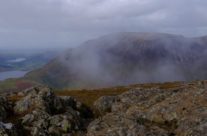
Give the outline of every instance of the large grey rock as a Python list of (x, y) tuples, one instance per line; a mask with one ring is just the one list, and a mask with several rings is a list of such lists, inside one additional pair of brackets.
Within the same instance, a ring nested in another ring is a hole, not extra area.
[(29, 114), (25, 115), (22, 119), (22, 124), (27, 131), (31, 132), (31, 134), (32, 136), (43, 135), (47, 135), (45, 136), (51, 135), (55, 135), (68, 134), (73, 132), (71, 131), (76, 131), (81, 130), (83, 126), (82, 127), (83, 120), (80, 118), (79, 113), (71, 108), (67, 108), (67, 111), (64, 113), (63, 114), (51, 115), (44, 111), (38, 110), (33, 111), (31, 114)]
[(36, 87), (32, 89), (31, 89), (25, 97), (21, 100), (17, 102), (14, 108), (15, 113), (19, 113), (19, 114), (31, 111), (35, 109), (40, 109), (45, 111), (51, 114), (55, 114), (57, 112), (61, 112), (64, 110), (64, 106), (61, 98), (55, 96), (54, 92), (52, 92), (49, 88), (45, 87)]
[(16, 104), (14, 108), (15, 113), (20, 114), (26, 114), (21, 118), (21, 123), (25, 130), (32, 136), (57, 136), (68, 135), (78, 131), (82, 131), (85, 127), (85, 125), (90, 117), (91, 117), (92, 113), (85, 105), (79, 102), (75, 99), (69, 96), (61, 97), (56, 96), (52, 90), (46, 87), (35, 87), (25, 93), (25, 97), (20, 100), (21, 101), (16, 102)]
[[(184, 87), (171, 89), (159, 89), (155, 88), (149, 89), (134, 89), (120, 95), (116, 96), (117, 101), (113, 102), (109, 101), (109, 106), (106, 106), (111, 108), (111, 112), (107, 113), (95, 120), (90, 123), (87, 130), (87, 136), (176, 136), (207, 136), (207, 107), (207, 89), (204, 83), (194, 82), (196, 83), (187, 84), (186, 83)], [(102, 100), (105, 102), (103, 98), (100, 98), (95, 104), (100, 102)]]
[[(87, 136), (169, 136), (170, 134), (170, 133), (163, 129), (156, 126), (150, 125), (149, 121), (140, 118), (140, 120), (134, 118), (130, 118), (124, 115), (120, 114), (113, 113), (109, 113), (101, 118), (97, 119), (91, 123), (90, 124), (88, 128), (88, 131)], [(149, 126), (144, 126), (148, 124), (146, 123), (149, 123)]]
[(94, 105), (95, 111), (96, 109), (97, 114), (103, 115), (108, 112), (111, 112), (112, 104), (115, 103), (116, 99), (117, 101), (117, 97), (115, 96), (103, 96), (100, 98), (96, 101), (95, 101)]
[(36, 87), (31, 89), (30, 92), (28, 89), (26, 95), (26, 96), (19, 101), (16, 102), (14, 109), (15, 113), (20, 114), (24, 113), (28, 113), (32, 111), (33, 110), (37, 109), (45, 111), (51, 115), (63, 113), (66, 111), (67, 107), (70, 107), (80, 112), (81, 116), (85, 118), (86, 117), (91, 117), (92, 115), (92, 111), (87, 107), (83, 104), (79, 102), (75, 99), (69, 96), (59, 97), (55, 95), (53, 91), (49, 88), (39, 86), (41, 87)]
[(69, 133), (73, 131), (77, 131), (82, 129), (83, 126), (81, 124), (83, 123), (80, 117), (77, 112), (71, 109), (68, 109), (68, 111), (66, 113), (57, 115), (50, 117), (50, 124), (51, 124), (50, 128), (52, 128), (59, 132), (65, 133)]

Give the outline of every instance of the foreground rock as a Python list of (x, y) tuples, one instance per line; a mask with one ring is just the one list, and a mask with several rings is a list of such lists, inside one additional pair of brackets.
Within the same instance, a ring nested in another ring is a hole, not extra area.
[[(19, 128), (17, 128), (14, 124), (10, 123), (6, 123), (0, 122), (0, 136), (17, 136), (24, 131), (20, 130), (22, 129), (19, 130)], [(24, 135), (23, 133), (22, 136)]]
[[(12, 127), (9, 129), (2, 123), (3, 125), (0, 124), (0, 136), (8, 135), (15, 136), (29, 135), (32, 136), (54, 136), (71, 135), (75, 133), (79, 133), (85, 131), (86, 125), (92, 117), (92, 113), (90, 109), (75, 99), (69, 96), (61, 97), (56, 96), (52, 90), (48, 88), (40, 86), (41, 87), (36, 87), (29, 89), (17, 94), (17, 96), (21, 96), (22, 98), (14, 103), (13, 110), (13, 114), (20, 118), (18, 120), (14, 121), (23, 128), (21, 128), (22, 132), (20, 133), (18, 132), (10, 133), (16, 130), (16, 128)], [(8, 108), (2, 107), (1, 117), (6, 119), (7, 114), (6, 109)], [(2, 105), (8, 105), (6, 99), (4, 102), (2, 98)], [(10, 123), (11, 126), (15, 125)], [(1, 102), (0, 105), (1, 107)]]
[(39, 109), (47, 112), (51, 114), (54, 114), (59, 112), (63, 112), (64, 108), (65, 105), (63, 103), (65, 102), (60, 98), (55, 96), (53, 92), (51, 92), (49, 88), (43, 87), (41, 88), (34, 88), (30, 90), (28, 94), (21, 100), (17, 102), (15, 107), (14, 108), (15, 112), (18, 113), (22, 113), (26, 112), (31, 111), (34, 109)]
[(116, 101), (117, 97), (113, 96), (104, 96), (102, 97), (95, 102), (94, 105), (94, 106), (96, 110), (95, 112), (100, 115), (104, 115), (106, 113), (111, 111), (111, 107), (114, 102)]
[[(102, 111), (106, 114), (90, 123), (88, 127), (88, 131), (87, 136), (176, 136), (207, 136), (207, 91), (206, 82), (196, 82), (194, 85), (187, 84), (182, 87), (173, 89), (158, 89), (154, 88), (150, 89), (135, 89), (117, 96), (115, 98), (110, 96), (101, 98), (95, 102), (95, 107), (97, 111)], [(107, 105), (107, 108), (103, 108), (102, 104), (103, 105)], [(112, 98), (117, 100), (112, 102)], [(112, 103), (109, 105), (107, 104)]]
[[(157, 86), (141, 87), (135, 87), (126, 92), (116, 96), (104, 96), (95, 101), (93, 107), (90, 108), (94, 110), (93, 112), (86, 106), (72, 97), (68, 96), (56, 96), (53, 91), (49, 88), (41, 86), (31, 88), (21, 92), (0, 96), (0, 136), (207, 136), (207, 81), (197, 81), (199, 82), (185, 83), (179, 83), (178, 86), (169, 87), (167, 83), (161, 87)], [(96, 119), (93, 115), (94, 112), (97, 118)]]

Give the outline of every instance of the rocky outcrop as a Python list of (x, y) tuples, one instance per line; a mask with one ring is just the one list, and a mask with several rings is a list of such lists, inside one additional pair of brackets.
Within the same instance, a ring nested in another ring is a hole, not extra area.
[(90, 115), (92, 114), (90, 110), (85, 106), (71, 97), (58, 97), (48, 88), (44, 87), (42, 88), (35, 88), (30, 91), (29, 92), (23, 99), (17, 102), (15, 108), (14, 106), (15, 113), (19, 113), (18, 114), (22, 113), (29, 112), (29, 114), (27, 114), (23, 117), (22, 118), (22, 124), (25, 129), (31, 133), (31, 135), (36, 136), (46, 136), (50, 135), (61, 136), (64, 134), (71, 134), (84, 129), (84, 126), (87, 120), (87, 119), (91, 117)]
[(58, 97), (56, 97), (52, 91), (49, 90), (51, 89), (44, 87), (40, 88), (34, 88), (30, 90), (28, 94), (27, 93), (26, 91), (26, 96), (21, 100), (17, 102), (15, 107), (14, 108), (15, 112), (18, 113), (23, 113), (29, 111), (27, 110), (39, 109), (47, 112), (51, 114), (55, 114), (57, 112), (61, 112), (65, 109), (64, 100)]
[(89, 108), (71, 96), (58, 96), (49, 88), (41, 86), (31, 88), (24, 91), (0, 97), (0, 136), (203, 136), (207, 135), (207, 87), (207, 81), (196, 81), (198, 82), (184, 83), (180, 83), (177, 85), (164, 84), (160, 86), (153, 85), (135, 86), (127, 92), (117, 95), (107, 96), (103, 96), (94, 102), (93, 107)]
[(111, 105), (106, 107), (111, 109), (106, 114), (95, 120), (91, 122), (88, 128), (88, 132), (87, 136), (176, 136), (203, 136), (207, 135), (207, 98), (207, 91), (206, 82), (196, 82), (196, 84), (191, 85), (186, 83), (182, 88), (168, 89), (159, 89), (155, 88), (147, 89), (134, 89), (130, 91), (117, 96), (112, 99), (117, 99), (112, 103), (110, 102), (111, 96), (107, 98), (105, 97), (99, 99), (95, 104), (99, 103), (99, 106), (95, 106), (100, 112), (104, 108), (100, 105), (104, 105), (109, 102)]
[[(0, 98), (0, 116), (2, 120), (7, 122), (12, 120), (14, 124), (10, 123), (0, 123), (0, 135), (5, 136), (20, 136), (24, 135), (37, 136), (54, 136), (71, 135), (75, 133), (80, 133), (85, 130), (85, 126), (89, 121), (93, 115), (90, 109), (83, 104), (77, 101), (76, 99), (69, 96), (59, 97), (55, 95), (53, 91), (49, 88), (41, 86), (37, 87), (34, 87), (18, 93), (14, 94), (16, 98), (17, 97), (21, 99), (12, 102), (14, 104), (8, 105), (9, 101), (5, 98)], [(13, 115), (8, 117), (8, 113), (13, 114)], [(16, 116), (17, 118), (11, 116)], [(21, 130), (21, 132), (18, 131)], [(18, 128), (17, 126), (18, 123)]]
[(117, 98), (114, 96), (104, 96), (100, 98), (94, 103), (94, 108), (97, 110), (95, 112), (98, 114), (102, 115), (106, 113), (111, 111), (111, 107), (114, 102), (115, 102)]
[[(0, 136), (18, 136), (20, 132), (21, 133), (23, 131), (19, 130), (18, 129), (14, 124), (10, 123), (6, 123), (0, 122)], [(22, 136), (24, 135), (23, 133)]]
[(56, 115), (51, 116), (46, 112), (39, 110), (35, 110), (31, 113), (26, 115), (22, 118), (22, 123), (25, 129), (29, 131), (33, 136), (42, 135), (46, 136), (51, 135), (55, 135), (60, 136), (64, 134), (67, 134), (72, 133), (76, 131), (79, 131), (83, 129), (82, 123), (84, 123), (83, 121), (75, 110), (71, 109), (68, 109), (68, 111), (64, 113)]

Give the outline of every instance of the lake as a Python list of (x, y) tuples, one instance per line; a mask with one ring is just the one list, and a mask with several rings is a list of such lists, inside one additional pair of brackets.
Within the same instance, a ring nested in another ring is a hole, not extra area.
[(29, 71), (8, 71), (4, 72), (0, 72), (0, 80), (4, 80), (10, 78), (17, 78), (22, 77)]

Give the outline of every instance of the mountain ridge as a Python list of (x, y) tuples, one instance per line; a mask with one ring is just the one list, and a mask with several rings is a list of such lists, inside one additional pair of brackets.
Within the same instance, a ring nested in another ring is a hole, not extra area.
[(205, 59), (207, 56), (207, 42), (205, 37), (195, 38), (189, 38), (179, 35), (159, 33), (144, 33), (126, 32), (124, 33), (110, 34), (86, 42), (75, 48), (67, 50), (61, 55), (54, 59), (44, 67), (29, 73), (25, 77), (54, 87), (63, 88), (77, 88), (100, 87), (104, 87), (137, 83), (154, 82), (177, 81), (185, 81), (201, 79), (207, 79), (207, 73), (205, 70), (207, 66), (207, 62)]

